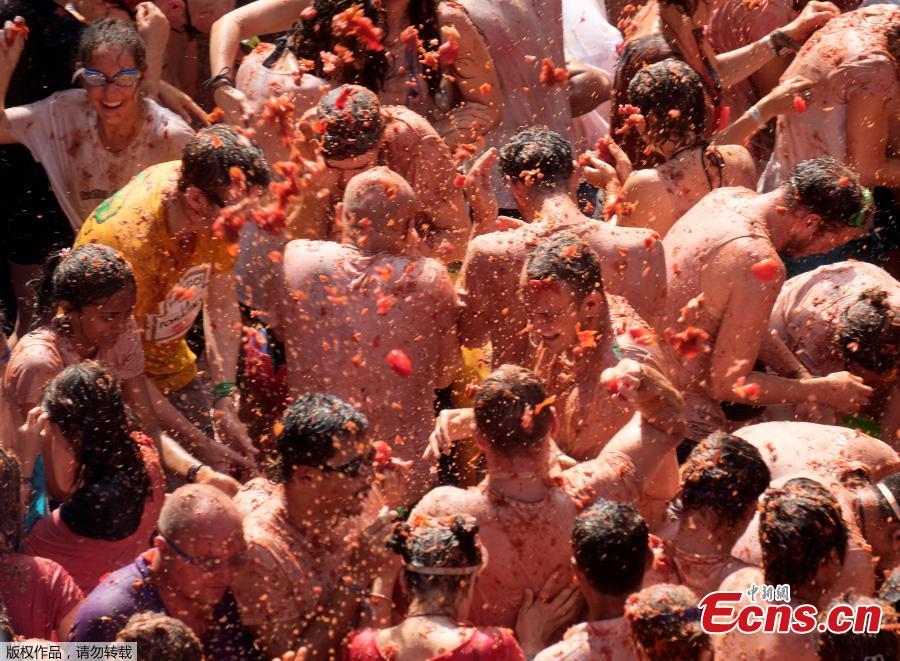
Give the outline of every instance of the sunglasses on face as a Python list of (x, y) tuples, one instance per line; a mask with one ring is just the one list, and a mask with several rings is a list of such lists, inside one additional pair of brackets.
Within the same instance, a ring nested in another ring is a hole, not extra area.
[(199, 558), (195, 558), (184, 551), (171, 540), (162, 536), (166, 543), (181, 559), (189, 564), (198, 568), (207, 573), (212, 573), (226, 565), (231, 568), (239, 568), (247, 562), (248, 557), (246, 551), (242, 551), (228, 558), (211, 558), (207, 559)]
[(119, 71), (110, 78), (100, 71), (83, 67), (76, 70), (73, 77), (73, 81), (80, 77), (86, 86), (96, 88), (103, 87), (110, 84), (114, 84), (123, 88), (131, 88), (136, 86), (140, 78), (141, 74), (138, 69), (127, 69)]
[(344, 464), (337, 466), (331, 466), (324, 464), (320, 466), (321, 470), (326, 473), (339, 473), (350, 478), (356, 478), (371, 468), (375, 455), (374, 449), (365, 455), (358, 456)]

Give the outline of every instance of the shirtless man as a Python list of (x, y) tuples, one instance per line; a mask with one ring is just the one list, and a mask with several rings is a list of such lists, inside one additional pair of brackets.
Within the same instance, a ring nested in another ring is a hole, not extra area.
[(244, 621), (268, 659), (305, 646), (311, 658), (335, 658), (343, 637), (357, 626), (357, 618), (364, 592), (376, 575), (389, 566), (394, 574), (386, 544), (396, 514), (385, 508), (372, 520), (362, 515), (363, 504), (375, 480), (373, 469), (374, 449), (367, 436), (368, 422), (360, 410), (332, 395), (313, 393), (301, 396), (285, 410), (276, 444), (272, 482), (260, 478), (250, 481), (235, 497), (235, 504), (244, 516), (244, 534), (248, 549), (248, 560), (234, 579), (233, 588)]
[[(881, 427), (881, 439), (896, 448), (900, 446), (900, 384), (897, 367), (900, 362), (900, 283), (886, 271), (867, 262), (848, 261), (827, 265), (790, 279), (784, 285), (770, 315), (770, 326), (799, 361), (801, 367), (811, 376), (823, 376), (836, 371), (846, 370), (864, 379), (875, 391), (869, 405), (865, 410)], [(821, 407), (816, 422), (835, 423), (835, 414)]]
[(571, 193), (575, 171), (571, 146), (559, 133), (541, 128), (531, 128), (520, 132), (500, 153), (500, 168), (527, 224), (514, 230), (484, 234), (470, 242), (460, 278), (460, 287), (465, 306), (460, 328), (464, 346), (480, 347), (490, 341), (493, 353), (492, 364), (510, 363), (524, 365), (527, 359), (528, 337), (522, 330), (528, 324), (526, 307), (517, 296), (520, 274), (529, 250), (540, 238), (564, 229), (572, 230), (587, 242), (600, 259), (606, 292), (624, 297), (644, 319), (652, 323), (654, 314), (660, 310), (665, 296), (664, 256), (656, 236), (650, 230), (617, 227), (588, 219), (581, 212)]
[[(840, 578), (830, 592), (835, 595), (852, 587), (863, 593), (871, 593), (877, 578), (877, 572), (891, 570), (900, 556), (900, 517), (892, 513), (890, 498), (883, 489), (900, 497), (900, 458), (895, 451), (883, 442), (852, 429), (800, 422), (770, 422), (740, 428), (735, 434), (756, 446), (770, 470), (773, 483), (781, 483), (793, 477), (810, 477), (827, 486), (841, 505), (844, 520), (850, 533), (847, 554)], [(752, 565), (762, 562), (755, 519), (733, 547), (734, 556)]]
[(762, 405), (788, 403), (805, 404), (814, 401), (844, 411), (854, 411), (865, 404), (872, 391), (861, 379), (846, 372), (811, 378), (786, 378), (754, 370), (757, 358), (778, 373), (791, 373), (792, 367), (784, 368), (782, 346), (767, 332), (769, 316), (785, 277), (785, 268), (778, 253), (791, 257), (823, 252), (858, 235), (867, 210), (863, 189), (852, 170), (832, 159), (821, 158), (799, 164), (783, 187), (760, 196), (747, 189), (727, 188), (712, 191), (678, 221), (663, 240), (668, 268), (666, 309), (657, 324), (670, 365), (672, 382), (685, 396), (689, 413), (688, 438), (694, 442), (728, 425), (721, 401)]
[(675, 529), (663, 534), (666, 539), (656, 546), (653, 568), (645, 576), (645, 586), (661, 583), (683, 584), (701, 596), (714, 591), (727, 576), (749, 565), (732, 556), (731, 549), (757, 511), (758, 499), (770, 484), (770, 473), (758, 450), (745, 440), (717, 431), (705, 439), (693, 450), (681, 468), (680, 509)]
[[(382, 106), (374, 92), (356, 85), (343, 85), (325, 94), (316, 108), (305, 115), (320, 143), (326, 168), (316, 176), (314, 187), (304, 197), (289, 226), (289, 234), (294, 238), (332, 239), (340, 234), (333, 211), (348, 182), (354, 175), (379, 165), (387, 166), (404, 178), (413, 189), (421, 205), (416, 214), (415, 228), (423, 240), (420, 251), (449, 263), (461, 259), (470, 228), (467, 206), (462, 190), (454, 185), (456, 174), (449, 148), (426, 120), (404, 106)], [(330, 195), (322, 196), (323, 189), (329, 189)]]
[(434, 259), (410, 257), (410, 233), (418, 202), (412, 189), (400, 175), (379, 166), (354, 177), (347, 186), (343, 201), (344, 243), (301, 240), (292, 241), (284, 251), (283, 284), (278, 289), (278, 326), (286, 348), (288, 392), (295, 397), (307, 392), (328, 391), (358, 406), (371, 421), (370, 438), (391, 443), (398, 458), (416, 461), (414, 473), (407, 482), (410, 502), (414, 502), (431, 487), (427, 464), (420, 459), (434, 422), (434, 391), (451, 384), (460, 357), (455, 330), (459, 308), (453, 285), (444, 267)]
[(425, 495), (411, 515), (445, 516), (451, 513), (467, 513), (478, 521), (481, 538), (492, 560), (477, 579), (470, 618), (475, 625), (513, 626), (525, 589), (536, 595), (555, 572), (562, 579), (572, 576), (570, 538), (578, 511), (599, 496), (625, 502), (636, 501), (644, 490), (645, 482), (677, 440), (677, 431), (671, 436), (645, 421), (655, 418), (655, 408), (673, 395), (652, 371), (627, 360), (600, 376), (607, 385), (613, 384), (646, 418), (638, 414), (606, 445), (599, 456), (551, 477), (550, 437), (557, 423), (547, 392), (535, 374), (512, 364), (499, 367), (481, 384), (474, 401), (474, 429), (469, 428), (487, 461), (487, 478), (475, 488), (440, 487)]
[[(754, 567), (741, 570), (725, 580), (719, 590), (742, 593), (740, 602), (731, 602), (732, 606), (742, 607), (751, 602), (747, 591), (753, 585), (789, 585), (791, 606), (810, 603), (821, 610), (829, 601), (830, 589), (841, 572), (847, 549), (848, 530), (842, 519), (838, 502), (826, 488), (812, 479), (793, 479), (781, 487), (772, 487), (765, 494), (759, 518), (760, 542), (763, 547), (763, 568)], [(798, 661), (818, 661), (816, 634), (782, 633), (740, 633), (733, 631), (727, 634), (712, 636), (715, 658), (743, 661), (759, 659), (794, 659)], [(765, 609), (769, 603), (754, 592), (753, 599)]]

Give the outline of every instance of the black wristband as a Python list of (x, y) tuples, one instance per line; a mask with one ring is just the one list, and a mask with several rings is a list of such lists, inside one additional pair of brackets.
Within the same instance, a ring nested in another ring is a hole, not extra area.
[(198, 472), (207, 465), (200, 463), (196, 463), (189, 468), (186, 474), (186, 479), (188, 483), (195, 483)]
[(785, 34), (781, 29), (775, 29), (770, 34), (771, 40), (777, 51), (780, 51), (783, 55), (785, 50), (787, 51), (796, 53), (802, 46), (796, 42)]
[(213, 91), (221, 87), (226, 86), (235, 87), (235, 81), (231, 74), (231, 68), (226, 67), (217, 74), (204, 82), (203, 85)]

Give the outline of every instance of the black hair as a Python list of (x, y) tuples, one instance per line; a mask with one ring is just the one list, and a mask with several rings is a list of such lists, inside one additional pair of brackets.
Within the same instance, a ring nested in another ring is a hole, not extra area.
[(110, 371), (99, 363), (91, 360), (68, 366), (54, 377), (45, 388), (42, 405), (51, 422), (55, 423), (72, 446), (77, 464), (75, 483), (82, 485), (61, 507), (61, 517), (73, 531), (87, 537), (111, 539), (122, 539), (133, 533), (139, 525), (150, 488), (150, 480), (138, 447), (131, 435), (129, 421), (119, 384)]
[(854, 171), (846, 165), (831, 157), (821, 157), (800, 162), (794, 167), (786, 183), (785, 203), (789, 209), (802, 207), (820, 216), (826, 231), (845, 228), (852, 217), (865, 207), (864, 189)]
[(357, 6), (375, 27), (386, 30), (386, 13), (380, 3), (372, 0), (315, 0), (312, 8), (315, 14), (310, 18), (300, 18), (294, 25), (288, 36), (287, 45), (298, 59), (312, 61), (315, 66), (312, 73), (321, 78), (330, 78), (325, 72), (325, 63), (320, 54), (324, 52), (332, 52), (338, 45), (353, 52), (353, 65), (343, 67), (342, 83), (359, 84), (375, 92), (381, 91), (388, 66), (386, 51), (360, 48), (354, 36), (336, 36), (333, 31), (333, 19), (337, 14)]
[(596, 502), (577, 516), (572, 535), (573, 554), (577, 565), (594, 588), (603, 594), (626, 595), (640, 588), (649, 552), (648, 542), (649, 532), (647, 525), (634, 506), (599, 498)]
[(767, 488), (771, 479), (770, 471), (756, 447), (741, 438), (722, 432), (714, 432), (701, 441), (691, 452), (681, 469), (681, 502), (684, 512), (696, 510), (708, 510), (714, 512), (723, 521), (732, 524), (737, 523), (747, 514), (747, 510)]
[(137, 644), (137, 651), (141, 658), (163, 661), (202, 661), (204, 657), (202, 645), (192, 629), (179, 620), (162, 613), (145, 611), (133, 614), (122, 629), (116, 635), (116, 642), (132, 642)]
[(18, 459), (13, 451), (0, 445), (0, 532), (4, 537), (3, 543), (5, 551), (20, 552), (22, 543), (24, 539), (23, 522), (23, 508), (21, 500), (21, 467)]
[[(896, 515), (891, 506), (887, 501), (880, 489), (875, 488), (874, 493), (876, 494), (879, 505), (879, 510), (885, 522), (895, 525), (900, 525)], [(882, 485), (894, 496), (895, 501), (900, 502), (900, 472), (888, 475), (881, 480), (878, 483)]]
[(648, 130), (652, 130), (654, 142), (671, 142), (682, 148), (702, 143), (710, 118), (710, 106), (703, 81), (694, 69), (679, 59), (670, 58), (643, 68), (634, 75), (628, 86), (628, 101), (638, 108), (647, 121)]
[(828, 489), (819, 483), (807, 478), (795, 478), (787, 482), (781, 487), (773, 487), (767, 490), (759, 516), (759, 531), (765, 577), (768, 584), (788, 584), (794, 589), (812, 582), (823, 563), (835, 550), (843, 563), (847, 547), (848, 531), (838, 502)]
[[(443, 519), (428, 519), (417, 516), (411, 523), (403, 522), (396, 524), (387, 546), (402, 557), (404, 564), (427, 568), (468, 568), (480, 566), (483, 560), (478, 538), (478, 525), (471, 516), (456, 515)], [(405, 569), (403, 575), (407, 590), (413, 594), (422, 594), (437, 590), (451, 596), (475, 578), (475, 573), (460, 575), (431, 575)]]
[(603, 293), (602, 272), (598, 256), (588, 244), (572, 232), (557, 232), (539, 241), (529, 254), (526, 269), (526, 276), (530, 282), (563, 282), (572, 289), (578, 302), (593, 292)]
[(875, 373), (884, 374), (896, 367), (900, 356), (900, 322), (891, 306), (886, 302), (888, 295), (886, 291), (877, 289), (870, 289), (863, 292), (856, 301), (842, 311), (837, 332), (838, 349), (846, 360), (851, 361)]
[(78, 49), (78, 58), (82, 65), (86, 67), (95, 50), (104, 45), (108, 45), (131, 52), (135, 61), (135, 66), (139, 71), (144, 72), (147, 66), (147, 60), (145, 43), (135, 27), (127, 21), (120, 19), (103, 18), (90, 24), (81, 33)]
[(898, 620), (897, 612), (891, 604), (881, 599), (856, 594), (853, 590), (849, 590), (831, 602), (820, 614), (820, 619), (824, 619), (833, 608), (841, 604), (848, 605), (856, 609), (863, 607), (876, 608), (880, 610), (880, 625), (878, 633), (856, 633), (851, 630), (842, 634), (834, 633), (829, 628), (825, 628), (819, 638), (818, 656), (822, 661), (842, 661), (848, 659), (880, 659), (885, 661), (900, 658), (900, 635), (897, 630)]
[(473, 405), (477, 428), (494, 450), (509, 455), (532, 451), (542, 446), (543, 440), (549, 432), (553, 416), (547, 402), (547, 393), (540, 379), (532, 371), (513, 365), (505, 364), (493, 371), (481, 384), (474, 398)]
[(662, 583), (644, 589), (628, 598), (624, 613), (630, 627), (632, 639), (637, 647), (649, 661), (699, 661), (705, 652), (710, 650), (711, 642), (708, 634), (704, 633), (701, 626), (697, 595), (686, 586)]
[(56, 309), (61, 301), (67, 301), (77, 312), (85, 306), (103, 303), (125, 287), (137, 287), (132, 267), (119, 252), (104, 244), (86, 244), (73, 249), (64, 249), (50, 256), (43, 265), (41, 277), (33, 283), (36, 294), (36, 324), (46, 320)]
[(289, 482), (295, 466), (308, 466), (317, 467), (325, 465), (336, 453), (335, 441), (342, 442), (347, 439), (363, 437), (369, 426), (368, 418), (352, 405), (333, 395), (318, 393), (304, 394), (287, 407), (281, 419), (281, 428), (276, 440), (277, 454), (273, 479), (279, 482)]
[(886, 31), (885, 37), (886, 43), (886, 47), (889, 53), (894, 59), (896, 63), (900, 64), (900, 19), (898, 19), (893, 21)]
[(550, 190), (560, 187), (567, 187), (574, 170), (572, 144), (558, 133), (547, 128), (534, 126), (521, 130), (499, 151), (499, 167), (501, 172), (512, 179), (530, 181), (531, 185)]
[(357, 85), (343, 85), (323, 95), (317, 107), (316, 123), (321, 127), (323, 152), (328, 159), (338, 161), (361, 156), (375, 147), (383, 135), (385, 124), (378, 98), (372, 91)]
[(199, 130), (188, 142), (183, 149), (181, 171), (178, 187), (182, 192), (192, 185), (211, 198), (216, 199), (221, 191), (231, 184), (232, 179), (231, 168), (238, 168), (244, 175), (247, 185), (267, 186), (271, 179), (271, 171), (265, 156), (258, 146), (229, 124), (218, 124)]

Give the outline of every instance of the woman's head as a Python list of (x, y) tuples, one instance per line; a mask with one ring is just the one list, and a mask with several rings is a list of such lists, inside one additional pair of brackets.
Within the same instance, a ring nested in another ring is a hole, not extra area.
[(60, 434), (72, 449), (77, 465), (77, 477), (85, 484), (95, 484), (114, 476), (133, 477), (146, 480), (138, 449), (130, 435), (129, 423), (121, 390), (117, 381), (108, 369), (95, 361), (87, 361), (66, 367), (45, 387), (42, 405), (49, 418), (51, 434)]
[(134, 26), (122, 19), (102, 19), (91, 24), (84, 31), (80, 40), (78, 58), (80, 66), (76, 73), (87, 93), (89, 101), (104, 125), (123, 125), (137, 121), (139, 114), (139, 88), (147, 65), (145, 44)]
[[(342, 28), (340, 14), (357, 7), (376, 29), (384, 31), (386, 27), (386, 13), (381, 4), (372, 0), (315, 0), (311, 11), (307, 12), (294, 25), (288, 37), (288, 46), (298, 59), (312, 61), (315, 66), (312, 72), (319, 77), (338, 81), (342, 84), (358, 84), (376, 92), (382, 89), (388, 65), (384, 49), (378, 50), (368, 47), (364, 41), (348, 30)], [(337, 69), (332, 73), (333, 63), (325, 62), (321, 53), (330, 53), (338, 55)], [(339, 54), (346, 54), (346, 59), (341, 58)]]
[(21, 473), (19, 461), (12, 451), (0, 446), (0, 536), (0, 548), (7, 550), (18, 551), (23, 540), (23, 514), (21, 502)]
[(107, 348), (113, 346), (127, 329), (136, 300), (136, 285), (134, 273), (122, 255), (110, 247), (99, 244), (87, 244), (72, 250), (64, 250), (50, 258), (45, 265), (43, 274), (36, 287), (38, 322), (45, 322), (55, 313), (54, 322), (68, 333), (93, 346)]
[(708, 129), (711, 107), (702, 79), (690, 66), (678, 59), (670, 58), (643, 68), (634, 75), (628, 86), (628, 102), (639, 109), (645, 120), (645, 127), (642, 133), (643, 140), (651, 147), (669, 143), (679, 148), (696, 145), (700, 142)]
[[(482, 549), (479, 542), (477, 524), (472, 517), (457, 515), (443, 519), (416, 517), (411, 521), (397, 524), (388, 545), (396, 553), (402, 557), (404, 568), (404, 584), (413, 600), (444, 604), (454, 604), (463, 611), (467, 610), (471, 592), (470, 588), (483, 563)], [(464, 618), (467, 613), (458, 611), (457, 617)]]

